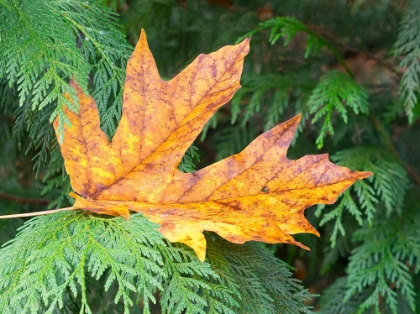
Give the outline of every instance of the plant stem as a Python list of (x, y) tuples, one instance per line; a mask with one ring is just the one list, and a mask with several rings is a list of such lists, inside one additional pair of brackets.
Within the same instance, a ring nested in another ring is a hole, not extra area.
[(0, 192), (0, 199), (8, 201), (10, 201), (18, 203), (24, 203), (44, 205), (50, 204), (48, 200), (40, 199), (35, 199), (27, 198), (16, 196), (9, 195), (4, 193)]
[(399, 161), (416, 184), (420, 186), (420, 178), (413, 167), (404, 160), (401, 157), (399, 153), (392, 142), (388, 134), (385, 130), (383, 126), (377, 117), (372, 117), (373, 122), (377, 131), (384, 142), (386, 146), (395, 156)]
[(41, 211), (29, 213), (25, 213), (17, 214), (6, 215), (0, 216), (0, 219), (7, 219), (25, 217), (30, 217), (44, 215), (52, 214), (57, 212), (70, 210), (74, 210), (74, 208), (72, 207), (68, 207), (64, 208), (61, 208), (53, 210)]

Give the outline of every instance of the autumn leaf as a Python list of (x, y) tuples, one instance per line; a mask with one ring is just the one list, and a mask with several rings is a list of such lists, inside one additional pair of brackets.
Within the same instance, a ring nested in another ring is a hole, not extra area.
[[(304, 209), (316, 203), (330, 204), (355, 181), (370, 176), (370, 172), (357, 172), (332, 164), (326, 155), (309, 155), (296, 160), (287, 159), (286, 154), (301, 116), (295, 117), (262, 134), (240, 153), (193, 173), (182, 173), (177, 168), (185, 152), (217, 109), (230, 100), (238, 88), (244, 59), (249, 50), (249, 38), (237, 45), (224, 47), (208, 55), (200, 55), (178, 75), (169, 81), (162, 81), (148, 46), (144, 31), (127, 66), (122, 113), (118, 128), (111, 142), (101, 129), (97, 107), (92, 97), (84, 95), (82, 91), (75, 83), (71, 83), (78, 95), (80, 107), (77, 113), (65, 108), (66, 115), (72, 126), (64, 124), (64, 141), (60, 144), (66, 170), (70, 177), (75, 199), (74, 209), (82, 209), (101, 214), (120, 215), (128, 219), (130, 211), (141, 212), (152, 221), (160, 225), (160, 231), (170, 242), (183, 242), (194, 250), (201, 261), (205, 259), (206, 241), (202, 231), (211, 231), (234, 243), (242, 243), (253, 240), (269, 243), (288, 243), (307, 248), (290, 235), (303, 232), (319, 235), (304, 217)], [(60, 122), (58, 118), (53, 124), (57, 131)]]

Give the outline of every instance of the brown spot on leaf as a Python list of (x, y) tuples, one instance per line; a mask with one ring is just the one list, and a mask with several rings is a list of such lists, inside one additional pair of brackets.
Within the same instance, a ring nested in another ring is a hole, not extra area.
[(270, 192), (269, 191), (269, 188), (266, 186), (264, 186), (261, 190), (261, 192), (266, 193)]

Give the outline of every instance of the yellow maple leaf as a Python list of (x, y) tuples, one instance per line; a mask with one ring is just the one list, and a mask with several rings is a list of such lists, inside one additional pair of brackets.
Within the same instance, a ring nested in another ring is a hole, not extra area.
[[(163, 81), (160, 77), (153, 57), (148, 46), (144, 31), (128, 63), (124, 91), (122, 115), (118, 128), (111, 142), (101, 129), (97, 107), (92, 97), (84, 95), (82, 91), (75, 83), (71, 83), (78, 95), (80, 106), (78, 113), (65, 109), (66, 114), (72, 126), (64, 125), (64, 140), (61, 144), (61, 150), (70, 179), (76, 201), (73, 207), (103, 214), (120, 215), (128, 219), (130, 211), (141, 212), (152, 221), (160, 225), (160, 231), (170, 242), (183, 242), (194, 250), (201, 261), (205, 259), (206, 241), (202, 231), (211, 231), (234, 243), (242, 243), (253, 240), (269, 243), (291, 243), (306, 249), (290, 235), (304, 232), (319, 235), (304, 217), (303, 210), (316, 203), (332, 204), (341, 193), (357, 180), (370, 176), (370, 172), (357, 172), (332, 164), (326, 155), (311, 155), (295, 160), (287, 159), (286, 154), (300, 119), (299, 115), (262, 134), (240, 153), (193, 173), (182, 173), (177, 168), (185, 152), (217, 109), (230, 100), (238, 87), (244, 59), (249, 50), (249, 39), (237, 45), (224, 47), (208, 55), (200, 55), (178, 75), (169, 81)], [(58, 118), (54, 123), (56, 131), (60, 122)]]

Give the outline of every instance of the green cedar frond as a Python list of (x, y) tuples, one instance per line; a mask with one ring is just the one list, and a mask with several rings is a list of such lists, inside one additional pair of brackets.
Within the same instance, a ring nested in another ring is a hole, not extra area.
[(399, 91), (404, 101), (405, 112), (410, 122), (414, 122), (414, 109), (419, 103), (418, 99), (420, 90), (420, 60), (420, 24), (418, 18), (420, 14), (420, 2), (417, 0), (412, 0), (407, 8), (406, 12), (401, 22), (397, 40), (394, 47), (394, 55), (396, 58), (403, 57), (398, 65), (405, 70), (404, 71), (399, 86)]
[(253, 243), (242, 245), (232, 244), (213, 234), (207, 236), (209, 262), (200, 262), (192, 250), (184, 245), (168, 243), (157, 230), (157, 225), (150, 222), (139, 214), (133, 214), (128, 222), (119, 217), (110, 219), (87, 214), (80, 210), (38, 217), (27, 222), (16, 237), (5, 245), (0, 251), (0, 309), (1, 313), (54, 313), (66, 311), (71, 308), (81, 313), (92, 313), (89, 290), (93, 281), (102, 281), (105, 293), (113, 286), (116, 292), (108, 297), (114, 302), (122, 305), (125, 314), (136, 304), (141, 302), (143, 313), (150, 313), (150, 303), (157, 303), (156, 294), (160, 294), (159, 302), (163, 313), (224, 313), (228, 314), (257, 312), (266, 313), (312, 313), (302, 303), (311, 296), (291, 276), (291, 272), (285, 264), (277, 259), (261, 245)]
[(321, 274), (325, 274), (330, 271), (334, 271), (338, 262), (340, 258), (345, 258), (350, 255), (351, 250), (354, 248), (352, 241), (352, 233), (360, 227), (358, 223), (353, 219), (351, 219), (350, 214), (344, 213), (343, 217), (341, 217), (341, 221), (345, 221), (345, 233), (340, 236), (337, 235), (335, 238), (331, 236), (336, 230), (335, 224), (325, 224), (324, 232), (322, 232), (324, 239), (324, 255), (321, 266), (320, 271)]
[(353, 238), (359, 245), (353, 251), (347, 271), (347, 277), (338, 280), (326, 290), (321, 299), (321, 313), (329, 314), (360, 313), (415, 313), (418, 288), (414, 288), (414, 274), (418, 274), (420, 269), (420, 245), (419, 220), (418, 191), (411, 191), (407, 204), (404, 210), (405, 214), (400, 216), (394, 211), (389, 218), (388, 216), (377, 214), (372, 227), (365, 225), (360, 229), (354, 232)]
[[(43, 175), (42, 180), (45, 184), (45, 185), (41, 192), (41, 195), (48, 195), (50, 199), (54, 199), (48, 206), (49, 209), (58, 208), (62, 207), (63, 204), (73, 204), (73, 198), (69, 197), (68, 194), (71, 189), (69, 176), (65, 172), (63, 159), (58, 147), (53, 147), (50, 158), (49, 167), (45, 171)], [(55, 143), (57, 146), (58, 144), (56, 141)]]
[[(216, 160), (220, 160), (227, 157), (240, 152), (244, 148), (255, 138), (255, 134), (253, 134), (251, 127), (245, 128), (234, 126), (229, 125), (218, 131), (217, 136), (211, 146), (217, 151), (215, 158)], [(231, 139), (235, 139), (234, 141)]]
[(200, 157), (198, 153), (198, 149), (194, 144), (189, 147), (189, 148), (183, 157), (178, 167), (179, 170), (183, 172), (193, 172), (196, 168), (195, 162), (199, 162), (200, 161)]
[[(277, 73), (261, 73), (259, 74), (245, 74), (242, 76), (241, 83), (243, 87), (236, 92), (231, 102), (230, 111), (230, 116), (226, 117), (221, 113), (211, 119), (206, 125), (201, 136), (202, 141), (205, 137), (209, 128), (214, 128), (218, 125), (222, 125), (223, 129), (219, 130), (215, 135), (213, 145), (217, 152), (216, 158), (218, 160), (241, 151), (258, 134), (269, 129), (278, 124), (283, 120), (291, 117), (292, 114), (302, 113), (302, 122), (298, 129), (297, 134), (302, 131), (302, 126), (309, 116), (307, 108), (305, 106), (305, 97), (298, 97), (302, 94), (309, 94), (313, 86), (313, 81), (310, 77), (302, 78), (292, 74), (286, 75), (280, 75)], [(296, 141), (297, 135), (293, 140)], [(230, 119), (230, 125), (228, 125)]]
[(309, 299), (311, 295), (299, 285), (296, 279), (291, 278), (290, 266), (275, 257), (259, 243), (252, 242), (241, 245), (234, 244), (227, 241), (212, 233), (208, 238), (213, 240), (208, 242), (208, 260), (225, 285), (237, 294), (239, 293), (241, 297), (239, 301), (240, 307), (235, 313), (268, 313), (272, 314), (277, 313), (287, 314), (312, 313), (308, 307), (303, 305), (304, 301)]
[(334, 283), (327, 288), (321, 296), (320, 305), (321, 310), (318, 312), (321, 314), (352, 314), (356, 313), (360, 303), (360, 296), (351, 299), (345, 303), (343, 303), (343, 300), (348, 288), (347, 287), (347, 282), (346, 278), (338, 278)]
[[(289, 76), (285, 77), (276, 73), (264, 73), (256, 75), (243, 75), (241, 82), (243, 86), (234, 96), (232, 100), (231, 111), (231, 123), (235, 124), (239, 118), (240, 125), (243, 127), (259, 112), (264, 120), (264, 131), (278, 123), (280, 116), (289, 105), (290, 92), (299, 87), (292, 83), (293, 77)], [(271, 93), (273, 97), (268, 97)]]
[(283, 115), (288, 107), (295, 106), (294, 114), (305, 111), (296, 109), (300, 108), (296, 103), (304, 99), (301, 94), (308, 94), (313, 87), (314, 81), (309, 77), (303, 78), (292, 73), (285, 75), (281, 75), (277, 73), (261, 73), (259, 74), (246, 74), (242, 76), (241, 83), (243, 87), (235, 94), (232, 100), (231, 113), (231, 123), (234, 124), (238, 120), (242, 127), (254, 119), (256, 114), (260, 115), (264, 125), (263, 130), (265, 131), (278, 124), (281, 118), (285, 118)]
[(64, 123), (69, 123), (62, 110), (62, 105), (77, 111), (77, 101), (75, 92), (67, 82), (72, 78), (88, 93), (88, 76), (91, 75), (92, 80), (89, 89), (96, 101), (101, 115), (102, 127), (111, 136), (115, 130), (115, 126), (120, 116), (122, 97), (122, 90), (125, 74), (125, 64), (132, 49), (126, 42), (123, 36), (116, 27), (115, 18), (108, 9), (85, 1), (77, 0), (71, 2), (59, 0), (49, 1), (9, 0), (0, 2), (2, 21), (0, 25), (1, 40), (0, 51), (2, 62), (0, 62), (0, 78), (7, 79), (9, 86), (16, 86), (19, 95), (20, 119), (16, 125), (17, 133), (22, 134), (24, 129), (30, 129), (30, 136), (34, 147), (40, 148), (40, 155), (36, 157), (45, 163), (47, 149), (51, 144), (52, 130), (44, 123), (45, 117), (51, 121), (58, 115)]
[[(375, 175), (367, 180), (360, 181), (355, 184), (353, 188), (358, 196), (361, 206), (365, 210), (369, 223), (371, 223), (374, 211), (375, 213), (374, 205), (380, 197), (386, 210), (387, 217), (393, 212), (401, 213), (406, 193), (409, 187), (409, 182), (407, 172), (396, 157), (388, 151), (375, 147), (358, 147), (338, 152), (330, 158), (332, 161), (352, 169), (359, 169), (373, 172)], [(367, 182), (372, 182), (372, 187), (375, 192), (373, 193)]]
[(311, 123), (315, 123), (325, 116), (322, 126), (316, 141), (318, 149), (322, 148), (324, 143), (324, 139), (327, 133), (334, 136), (334, 129), (332, 124), (333, 114), (336, 110), (345, 124), (348, 122), (347, 107), (351, 108), (355, 114), (367, 114), (368, 110), (367, 93), (365, 89), (357, 83), (354, 79), (343, 73), (337, 70), (331, 70), (321, 77), (320, 82), (313, 91), (310, 97), (307, 105), (311, 114), (315, 114)]
[(35, 218), (25, 224), (18, 236), (1, 249), (0, 275), (2, 279), (0, 283), (0, 313), (55, 313), (64, 306), (63, 301), (65, 295), (69, 293), (80, 302), (80, 313), (92, 313), (87, 297), (87, 288), (86, 281), (88, 277), (97, 279), (106, 274), (107, 278), (104, 289), (107, 290), (114, 281), (119, 285), (114, 300), (124, 304), (125, 314), (133, 304), (130, 295), (132, 291), (142, 296), (146, 305), (149, 301), (155, 302), (153, 294), (157, 289), (161, 289), (162, 285), (157, 278), (166, 276), (162, 269), (163, 259), (156, 247), (166, 248), (166, 243), (156, 230), (157, 226), (139, 215), (132, 215), (130, 221), (125, 221), (121, 218), (108, 219), (92, 216), (79, 211), (73, 212), (63, 212)]
[[(333, 224), (333, 230), (330, 236), (331, 246), (335, 246), (339, 233), (343, 236), (347, 233), (342, 223), (345, 211), (350, 213), (361, 227), (365, 220), (371, 225), (378, 208), (385, 207), (387, 217), (393, 212), (400, 213), (402, 208), (409, 182), (407, 174), (405, 170), (395, 158), (395, 157), (388, 152), (382, 149), (373, 147), (359, 147), (338, 152), (334, 155), (330, 159), (340, 165), (348, 167), (351, 169), (358, 169), (368, 171), (372, 171), (375, 175), (365, 180), (356, 182), (352, 187), (341, 195), (338, 202), (333, 206), (329, 206), (329, 211), (323, 214), (320, 223), (320, 227), (331, 221)], [(318, 218), (326, 207), (325, 205), (319, 205), (316, 214)], [(358, 203), (354, 199), (354, 193), (358, 198)]]
[(336, 52), (336, 48), (324, 38), (313, 31), (297, 19), (293, 17), (279, 17), (267, 20), (259, 24), (259, 26), (246, 34), (237, 41), (239, 41), (247, 37), (252, 37), (252, 35), (265, 29), (270, 29), (270, 33), (269, 42), (272, 44), (276, 43), (280, 38), (284, 38), (284, 44), (285, 46), (289, 45), (294, 36), (299, 32), (303, 32), (308, 35), (306, 47), (304, 55), (306, 59), (312, 54), (317, 54), (323, 47), (327, 47), (331, 50), (338, 56)]
[(384, 305), (393, 313), (400, 313), (399, 304), (408, 303), (411, 312), (415, 312), (415, 305), (416, 295), (412, 279), (412, 272), (418, 273), (420, 266), (420, 212), (417, 200), (417, 191), (411, 195), (412, 202), (403, 215), (399, 217), (395, 212), (388, 218), (383, 215), (377, 215), (375, 222), (372, 227), (365, 226), (354, 233), (354, 241), (362, 242), (360, 246), (353, 250), (347, 272), (348, 272), (347, 290), (345, 300), (349, 300), (352, 296), (361, 292), (368, 288), (372, 289), (368, 295), (359, 306), (360, 311), (373, 307), (378, 313)]
[(33, 1), (26, 3), (11, 0), (2, 2), (2, 15), (4, 19), (1, 24), (1, 33), (6, 35), (2, 38), (0, 53), (6, 61), (0, 77), (7, 77), (10, 86), (16, 82), (19, 90), (19, 105), (22, 106), (26, 102), (31, 102), (29, 110), (39, 110), (48, 105), (57, 101), (61, 104), (65, 104), (74, 110), (77, 110), (63, 94), (68, 94), (71, 99), (75, 101), (75, 93), (67, 82), (72, 77), (86, 90), (86, 79), (90, 69), (76, 47), (75, 37), (71, 28), (66, 27), (58, 9), (53, 2)]
[(117, 123), (121, 116), (123, 86), (125, 78), (125, 65), (132, 51), (132, 47), (127, 44), (123, 35), (118, 29), (116, 16), (103, 7), (81, 1), (79, 6), (61, 1), (57, 3), (62, 11), (63, 18), (70, 24), (75, 33), (79, 35), (77, 39), (81, 42), (80, 51), (86, 60), (90, 65), (90, 74), (92, 81), (91, 95), (96, 101), (101, 119), (101, 125), (105, 132), (110, 136), (114, 134)]
[[(339, 232), (343, 236), (347, 235), (345, 229), (342, 223), (345, 210), (352, 214), (359, 224), (363, 224), (362, 218), (363, 214), (358, 207), (354, 201), (349, 189), (340, 196), (340, 201), (337, 206), (328, 212), (324, 214), (319, 224), (322, 226), (326, 224), (331, 221), (335, 222), (334, 223), (332, 231), (330, 235), (331, 247), (335, 248)], [(316, 214), (319, 218), (326, 205), (319, 205), (317, 208)]]
[[(209, 264), (200, 262), (193, 251), (183, 245), (175, 245), (167, 252), (163, 253), (165, 263), (164, 270), (169, 276), (168, 280), (164, 284), (164, 288), (161, 296), (160, 303), (162, 307), (162, 313), (206, 313), (205, 309), (209, 304), (205, 297), (212, 299), (212, 306), (220, 305), (212, 298), (212, 294), (202, 295), (201, 291), (209, 291), (212, 286), (217, 287), (217, 281), (218, 277), (211, 268)], [(221, 302), (222, 308), (226, 307)], [(231, 311), (228, 307), (228, 312)]]

